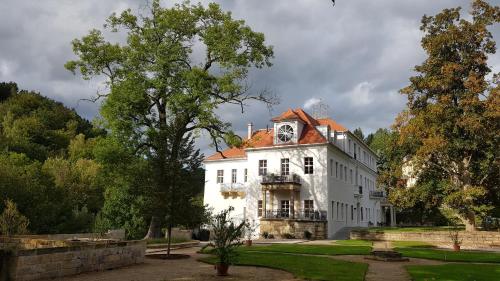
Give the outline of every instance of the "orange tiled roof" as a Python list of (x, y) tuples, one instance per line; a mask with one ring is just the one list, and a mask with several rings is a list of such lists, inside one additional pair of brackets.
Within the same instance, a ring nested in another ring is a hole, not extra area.
[[(299, 108), (294, 110), (290, 109), (271, 120), (277, 122), (285, 120), (300, 120), (305, 124), (298, 142), (300, 144), (309, 144), (326, 143), (327, 139), (314, 127), (321, 125), (328, 125), (332, 130), (341, 131), (346, 131), (347, 129), (333, 120), (328, 118), (316, 119), (301, 109)], [(238, 148), (235, 147), (226, 149), (220, 153), (218, 152), (206, 158), (205, 160), (215, 160), (241, 158), (246, 158), (245, 148), (256, 148), (276, 146), (273, 139), (274, 133), (273, 129), (265, 130), (267, 129), (263, 129), (253, 132), (251, 138), (244, 141), (242, 147)]]
[(214, 154), (206, 158), (205, 160), (219, 160), (229, 158), (245, 158), (246, 156), (245, 150), (243, 148), (239, 148), (233, 147), (235, 148), (229, 148), (221, 152), (217, 152)]
[(321, 119), (317, 119), (320, 125), (329, 125), (332, 130), (339, 131), (346, 131), (349, 129), (347, 129), (343, 126), (339, 124), (333, 120), (329, 118), (323, 118)]

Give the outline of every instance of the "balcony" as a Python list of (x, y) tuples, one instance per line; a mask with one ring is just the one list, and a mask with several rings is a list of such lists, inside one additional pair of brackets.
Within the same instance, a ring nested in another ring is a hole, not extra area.
[(245, 193), (245, 185), (242, 183), (224, 183), (220, 184), (220, 191), (223, 196), (228, 197), (228, 196), (237, 197), (237, 196), (244, 197)]
[(370, 194), (369, 195), (371, 199), (382, 199), (386, 198), (386, 195), (384, 191), (382, 190), (377, 190), (373, 191), (370, 191)]
[(295, 174), (289, 175), (278, 175), (271, 174), (267, 175), (263, 175), (261, 180), (261, 184), (264, 190), (293, 190), (298, 191), (302, 183), (301, 177)]
[(267, 210), (262, 218), (264, 219), (279, 220), (294, 220), (317, 221), (327, 221), (327, 212), (323, 210), (318, 210), (302, 209), (296, 210), (292, 213), (290, 210), (282, 209), (277, 209), (273, 210)]

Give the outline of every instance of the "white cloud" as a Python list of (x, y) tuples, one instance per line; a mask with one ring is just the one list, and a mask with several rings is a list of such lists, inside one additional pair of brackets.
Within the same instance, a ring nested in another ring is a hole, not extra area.
[(312, 108), (315, 104), (320, 103), (322, 100), (318, 98), (314, 97), (311, 98), (307, 100), (306, 101), (303, 105), (304, 110), (305, 109), (309, 109)]
[(374, 96), (373, 90), (375, 87), (371, 82), (363, 81), (355, 86), (351, 91), (348, 96), (349, 96), (351, 104), (351, 106), (356, 107), (362, 107), (370, 104), (373, 100), (373, 94)]

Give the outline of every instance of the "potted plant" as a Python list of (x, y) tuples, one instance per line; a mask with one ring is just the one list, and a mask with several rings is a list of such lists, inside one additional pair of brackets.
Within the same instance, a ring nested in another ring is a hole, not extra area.
[(213, 234), (213, 240), (206, 246), (210, 246), (214, 248), (213, 253), (218, 257), (215, 267), (219, 276), (227, 276), (229, 266), (234, 263), (237, 256), (236, 248), (242, 245), (241, 238), (248, 223), (244, 221), (240, 223), (235, 223), (229, 214), (235, 209), (232, 207), (227, 208), (229, 209), (224, 210), (217, 214), (212, 218), (210, 223)]
[(252, 238), (259, 225), (255, 222), (255, 220), (250, 221), (252, 222), (248, 222), (245, 228), (245, 232), (246, 240), (245, 242), (246, 246), (252, 246)]
[(453, 226), (449, 228), (449, 236), (452, 241), (454, 251), (460, 251), (460, 245), (462, 244), (462, 240), (459, 233), (460, 232), (460, 228), (455, 224)]

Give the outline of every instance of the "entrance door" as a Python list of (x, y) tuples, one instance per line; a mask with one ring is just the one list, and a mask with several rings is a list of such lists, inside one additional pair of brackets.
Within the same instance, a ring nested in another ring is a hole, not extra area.
[(281, 217), (289, 217), (290, 205), (290, 201), (288, 200), (281, 200), (281, 204), (280, 209)]

